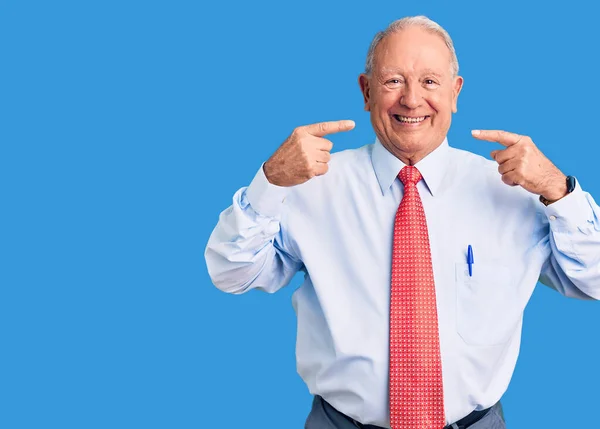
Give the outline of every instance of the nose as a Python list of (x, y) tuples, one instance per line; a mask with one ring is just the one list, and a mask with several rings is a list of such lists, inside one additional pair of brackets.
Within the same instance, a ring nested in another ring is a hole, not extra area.
[(413, 83), (411, 83), (404, 86), (402, 94), (400, 98), (400, 104), (401, 104), (409, 109), (416, 109), (420, 104), (422, 98), (419, 91), (419, 86)]

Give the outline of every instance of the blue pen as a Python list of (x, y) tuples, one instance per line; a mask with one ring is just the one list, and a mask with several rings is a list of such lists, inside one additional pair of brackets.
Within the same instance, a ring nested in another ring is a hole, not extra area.
[(468, 245), (467, 261), (469, 272), (469, 276), (472, 276), (472, 268), (474, 261), (472, 245)]

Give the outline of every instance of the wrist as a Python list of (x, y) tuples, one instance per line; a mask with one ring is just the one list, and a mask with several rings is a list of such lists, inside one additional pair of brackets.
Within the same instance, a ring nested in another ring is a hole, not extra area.
[(574, 190), (576, 181), (573, 176), (567, 176), (561, 175), (564, 177), (551, 188), (547, 191), (543, 192), (540, 196), (540, 201), (546, 206), (557, 201), (561, 199), (570, 193)]
[(263, 171), (266, 178), (269, 183), (273, 184), (272, 179), (272, 174), (269, 163), (270, 159), (263, 164)]
[(566, 175), (563, 178), (547, 191), (543, 192), (541, 196), (545, 199), (549, 201), (556, 201), (567, 195), (567, 190)]

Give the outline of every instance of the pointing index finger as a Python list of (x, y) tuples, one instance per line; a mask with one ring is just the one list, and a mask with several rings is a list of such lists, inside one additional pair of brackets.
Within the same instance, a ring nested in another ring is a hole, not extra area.
[(354, 121), (350, 120), (341, 120), (339, 121), (335, 121), (323, 122), (312, 124), (305, 126), (305, 130), (310, 134), (314, 136), (321, 137), (330, 134), (347, 131), (353, 129), (355, 125)]
[(480, 140), (484, 140), (493, 142), (497, 142), (507, 147), (511, 146), (519, 142), (523, 137), (522, 135), (500, 130), (472, 130), (472, 136)]

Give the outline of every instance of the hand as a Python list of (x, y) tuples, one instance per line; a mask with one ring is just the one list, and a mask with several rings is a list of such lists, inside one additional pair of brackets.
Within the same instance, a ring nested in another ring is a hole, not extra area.
[(555, 201), (567, 195), (566, 177), (536, 146), (530, 137), (499, 130), (473, 130), (472, 134), (476, 139), (498, 142), (507, 148), (491, 151), (491, 156), (499, 165), (498, 170), (502, 177), (502, 181), (511, 186), (519, 185), (528, 191), (541, 196), (550, 201)]
[(356, 124), (350, 120), (337, 121), (317, 123), (296, 128), (264, 165), (264, 172), (268, 181), (275, 185), (287, 187), (303, 183), (316, 176), (325, 174), (328, 170), (328, 164), (333, 143), (322, 137), (326, 135), (351, 130)]

